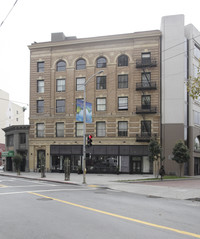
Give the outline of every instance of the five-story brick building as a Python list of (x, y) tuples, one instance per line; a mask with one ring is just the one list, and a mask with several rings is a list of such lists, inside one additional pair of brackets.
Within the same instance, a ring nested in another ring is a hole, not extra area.
[(40, 166), (40, 159), (43, 154), (46, 160), (46, 170), (51, 171), (58, 171), (63, 169), (63, 159), (70, 158), (71, 171), (76, 172), (82, 163), (83, 147), (83, 123), (76, 120), (77, 106), (77, 101), (83, 98), (84, 83), (94, 74), (103, 69), (103, 73), (97, 75), (88, 82), (86, 90), (87, 99), (92, 105), (92, 123), (86, 125), (86, 134), (93, 135), (93, 145), (87, 148), (87, 172), (106, 172), (113, 173), (119, 171), (125, 173), (149, 173), (153, 171), (153, 166), (148, 157), (148, 144), (151, 137), (155, 135), (160, 142), (160, 40), (161, 34), (159, 30), (127, 34), (79, 39), (75, 37), (65, 37), (63, 33), (53, 33), (50, 42), (34, 43), (29, 46), (30, 52), (30, 126), (29, 149), (29, 164), (31, 172), (37, 170)]

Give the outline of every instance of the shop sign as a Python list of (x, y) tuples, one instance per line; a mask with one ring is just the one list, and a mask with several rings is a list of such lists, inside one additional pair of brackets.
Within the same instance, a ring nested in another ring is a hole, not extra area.
[(14, 155), (14, 151), (6, 151), (1, 153), (3, 154), (0, 156), (5, 157), (13, 157)]

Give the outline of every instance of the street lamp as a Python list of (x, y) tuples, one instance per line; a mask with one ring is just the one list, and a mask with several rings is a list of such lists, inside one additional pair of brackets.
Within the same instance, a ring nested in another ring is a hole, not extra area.
[(102, 70), (100, 71), (99, 71), (88, 78), (88, 79), (84, 84), (84, 98), (83, 115), (83, 184), (86, 184), (86, 136), (85, 138), (86, 134), (86, 87), (89, 82), (93, 77), (102, 73), (104, 71)]

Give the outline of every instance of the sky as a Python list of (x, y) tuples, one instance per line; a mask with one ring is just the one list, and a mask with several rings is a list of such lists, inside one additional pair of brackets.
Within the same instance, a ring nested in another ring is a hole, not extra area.
[(200, 16), (199, 14), (200, 0), (125, 0), (121, 1), (113, 0), (54, 0), (16, 0), (0, 0), (0, 84), (0, 88), (8, 93), (12, 102), (28, 108), (25, 115), (25, 124), (29, 123), (28, 117), (29, 115), (29, 100), (30, 52), (27, 46), (34, 42), (45, 42), (51, 40), (51, 33), (56, 32), (62, 32), (67, 36), (75, 36), (79, 38), (101, 36), (128, 33), (151, 30), (160, 30), (161, 19), (163, 16), (181, 14), (185, 14), (185, 25), (192, 23), (196, 28), (200, 30)]

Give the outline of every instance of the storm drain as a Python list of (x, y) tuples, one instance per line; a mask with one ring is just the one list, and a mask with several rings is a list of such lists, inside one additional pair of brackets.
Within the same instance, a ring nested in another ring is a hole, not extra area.
[(52, 200), (54, 199), (48, 198), (39, 198), (36, 200), (43, 201), (47, 201)]
[(146, 196), (149, 198), (161, 198), (163, 197), (151, 195)]

